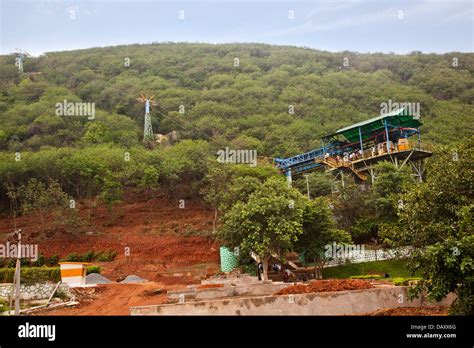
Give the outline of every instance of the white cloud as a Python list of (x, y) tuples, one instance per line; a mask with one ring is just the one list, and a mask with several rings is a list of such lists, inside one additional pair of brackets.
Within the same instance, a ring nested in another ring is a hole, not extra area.
[[(351, 2), (332, 7), (327, 5), (313, 9), (305, 17), (305, 22), (292, 27), (272, 29), (264, 33), (265, 36), (276, 37), (294, 34), (302, 35), (304, 34), (331, 31), (347, 28), (361, 26), (367, 26), (375, 24), (388, 25), (394, 25), (395, 21), (412, 20), (420, 20), (420, 26), (422, 21), (429, 17), (431, 21), (446, 22), (454, 21), (463, 18), (472, 18), (473, 9), (466, 11), (466, 3), (472, 4), (472, 2), (460, 1), (431, 1), (427, 0), (410, 3), (386, 3), (392, 5), (389, 7), (381, 8), (379, 3), (363, 2)], [(403, 11), (403, 19), (398, 19), (399, 11)], [(362, 6), (369, 10), (364, 12)]]

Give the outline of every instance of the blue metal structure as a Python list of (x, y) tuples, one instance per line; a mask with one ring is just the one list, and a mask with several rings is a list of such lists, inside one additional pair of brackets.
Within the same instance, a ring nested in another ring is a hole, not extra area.
[[(274, 158), (274, 165), (284, 172), (290, 184), (292, 180), (292, 175), (296, 175), (308, 171), (322, 169), (326, 168), (325, 158), (339, 156), (356, 151), (362, 153), (362, 159), (364, 159), (364, 150), (367, 151), (369, 147), (375, 146), (379, 143), (383, 143), (386, 148), (386, 155), (391, 155), (390, 143), (392, 144), (402, 138), (406, 139), (414, 135), (418, 134), (418, 143), (420, 146), (420, 128), (421, 122), (413, 116), (407, 115), (404, 109), (400, 109), (388, 114), (383, 115), (340, 129), (332, 134), (326, 136), (322, 138), (322, 142), (323, 146), (314, 150), (301, 154), (287, 158)], [(343, 141), (338, 140), (339, 135), (343, 137)]]

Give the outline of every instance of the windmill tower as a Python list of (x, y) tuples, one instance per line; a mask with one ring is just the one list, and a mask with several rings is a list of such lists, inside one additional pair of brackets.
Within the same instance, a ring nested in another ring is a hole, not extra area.
[(15, 64), (18, 68), (21, 75), (24, 71), (23, 66), (24, 59), (26, 56), (30, 56), (30, 54), (24, 50), (20, 49), (17, 48), (16, 51), (18, 53), (16, 53), (18, 57), (15, 60)]
[(145, 112), (144, 127), (144, 131), (143, 142), (146, 143), (151, 143), (154, 141), (154, 137), (151, 120), (150, 109), (150, 105), (158, 105), (153, 101), (154, 97), (155, 96), (149, 96), (145, 94), (143, 94), (137, 99), (145, 104)]

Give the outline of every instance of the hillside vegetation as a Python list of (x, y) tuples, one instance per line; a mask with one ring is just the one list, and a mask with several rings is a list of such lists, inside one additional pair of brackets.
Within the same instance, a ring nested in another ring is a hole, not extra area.
[[(211, 202), (209, 184), (220, 186), (212, 172), (216, 151), (225, 148), (257, 150), (259, 156), (274, 157), (289, 156), (321, 146), (319, 137), (340, 127), (378, 115), (381, 102), (420, 102), (423, 140), (437, 146), (461, 141), (473, 134), (474, 54), (459, 53), (439, 55), (414, 52), (408, 55), (381, 54), (333, 53), (302, 48), (256, 44), (164, 44), (134, 45), (48, 53), (37, 58), (25, 57), (23, 74), (19, 75), (14, 55), (0, 56), (0, 201), (2, 210), (12, 212), (12, 201), (23, 199), (23, 213), (29, 212), (38, 204), (44, 209), (57, 204), (64, 205), (68, 198), (100, 197), (109, 206), (120, 201), (125, 187), (136, 187), (150, 194), (159, 189), (178, 199), (206, 193)], [(136, 99), (142, 93), (154, 95), (157, 103), (151, 110), (154, 133), (177, 131), (179, 142), (170, 147), (155, 146), (153, 150), (145, 149), (142, 143), (144, 105)], [(95, 119), (84, 116), (58, 116), (55, 105), (64, 101), (95, 103)], [(253, 176), (263, 180), (277, 173), (269, 167), (247, 168), (239, 165), (229, 177)], [(327, 195), (332, 190), (327, 177), (312, 176), (311, 187), (314, 195)], [(353, 220), (344, 221), (343, 227), (353, 226)], [(304, 191), (304, 186), (296, 180), (295, 186)], [(50, 198), (32, 197), (31, 192)]]
[[(1, 92), (0, 101), (0, 150), (38, 150), (43, 147), (86, 146), (99, 143), (113, 143), (127, 147), (139, 144), (144, 115), (143, 105), (135, 99), (142, 93), (154, 94), (158, 105), (152, 109), (154, 133), (179, 132), (181, 139), (199, 139), (207, 141), (214, 150), (229, 146), (257, 149), (259, 155), (281, 157), (292, 155), (320, 146), (320, 136), (344, 126), (378, 115), (381, 102), (420, 102), (424, 139), (436, 143), (446, 144), (472, 134), (474, 106), (474, 54), (452, 53), (442, 55), (414, 53), (407, 55), (382, 54), (334, 53), (301, 48), (255, 44), (165, 44), (122, 46), (50, 53), (38, 58), (25, 58), (24, 72), (42, 72), (34, 75), (34, 81), (19, 77), (14, 55), (0, 57)], [(85, 117), (63, 117), (55, 115), (55, 104), (64, 100), (94, 102), (97, 118), (92, 122)], [(289, 113), (290, 104), (295, 113)]]
[[(105, 190), (107, 199), (112, 203), (123, 186), (156, 187), (157, 181), (174, 190), (177, 183), (197, 183), (191, 191), (197, 193), (206, 169), (206, 158), (224, 147), (257, 150), (258, 156), (283, 157), (320, 147), (320, 137), (340, 127), (378, 115), (381, 102), (420, 102), (423, 140), (438, 145), (456, 142), (473, 134), (474, 54), (454, 53), (441, 55), (414, 53), (407, 55), (382, 54), (334, 53), (301, 48), (255, 44), (163, 44), (122, 46), (50, 53), (36, 58), (25, 57), (24, 65), (25, 75), (19, 76), (14, 55), (0, 56), (0, 176), (2, 180), (0, 194), (5, 204), (7, 182), (13, 185), (25, 184), (31, 176), (43, 180), (58, 180), (65, 191), (77, 197), (94, 196)], [(171, 148), (145, 151), (141, 143), (144, 115), (143, 104), (136, 100), (141, 93), (153, 94), (157, 103), (151, 110), (154, 133), (177, 131), (181, 142)], [(95, 120), (84, 116), (57, 116), (55, 105), (65, 102), (89, 102), (95, 105)], [(21, 152), (22, 162), (16, 157), (15, 152)]]

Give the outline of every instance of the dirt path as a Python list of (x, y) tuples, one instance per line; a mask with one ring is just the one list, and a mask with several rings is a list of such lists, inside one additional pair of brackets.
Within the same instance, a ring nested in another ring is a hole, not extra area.
[[(130, 315), (130, 306), (136, 306), (158, 304), (165, 303), (167, 299), (166, 290), (170, 289), (170, 287), (163, 284), (152, 282), (147, 283), (135, 284), (114, 284), (100, 285), (95, 288), (85, 288), (80, 290), (81, 294), (77, 298), (81, 304), (72, 308), (60, 308), (60, 309), (37, 312), (34, 315)], [(163, 293), (159, 294), (155, 294), (156, 289), (164, 289)], [(175, 286), (171, 288), (178, 289), (181, 286)]]

